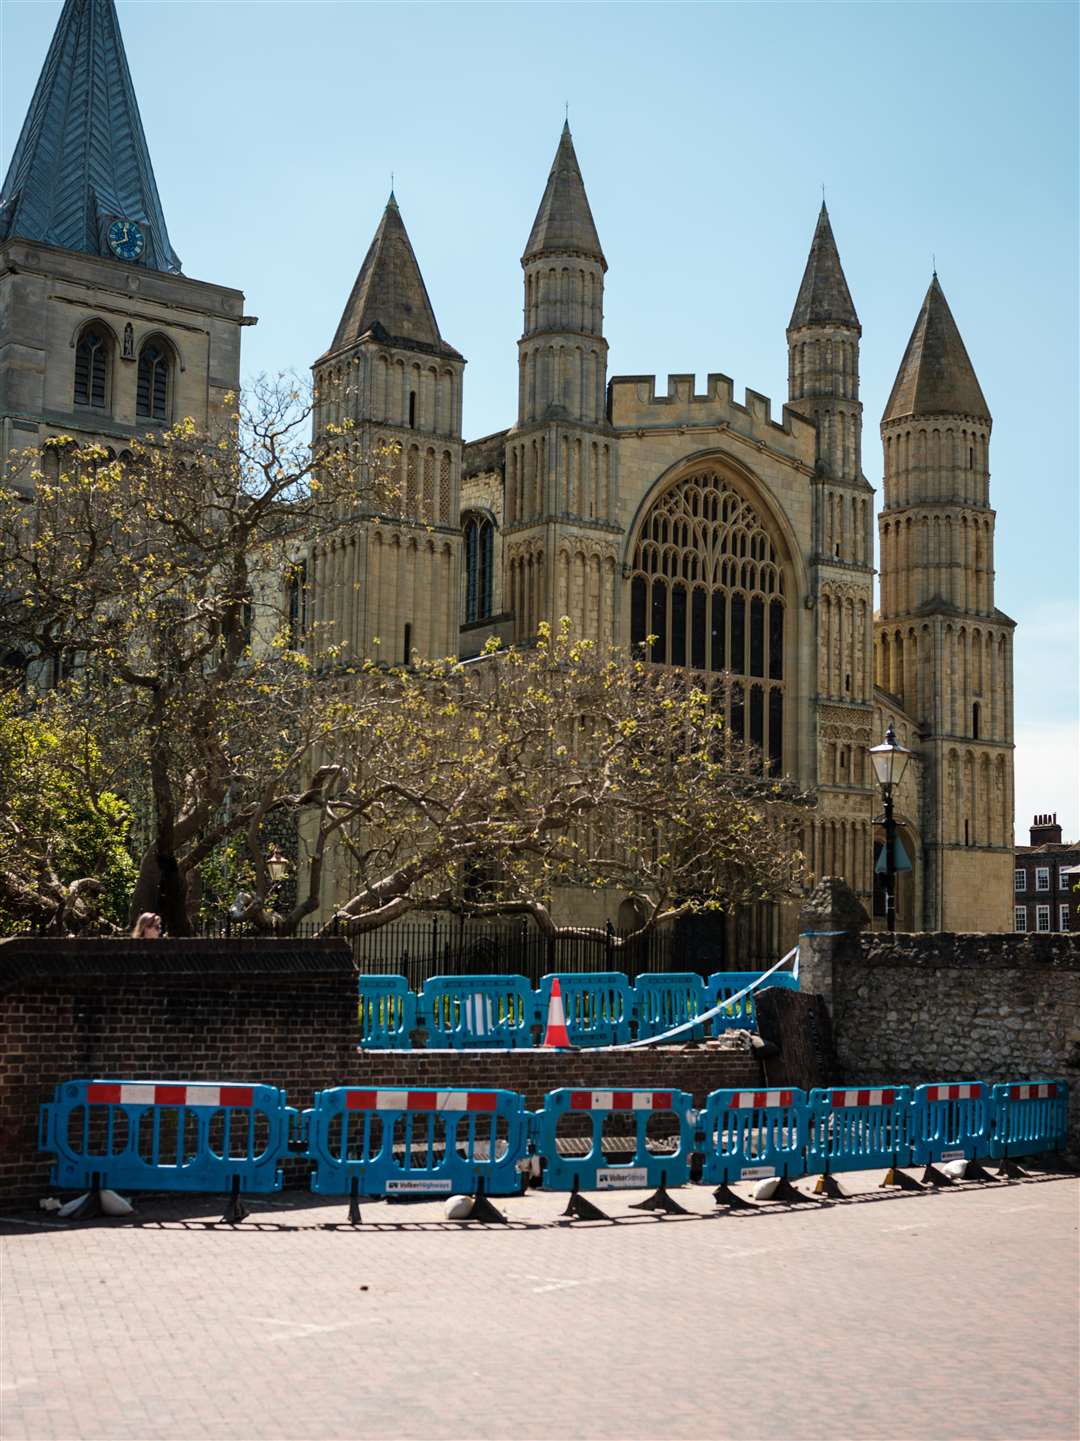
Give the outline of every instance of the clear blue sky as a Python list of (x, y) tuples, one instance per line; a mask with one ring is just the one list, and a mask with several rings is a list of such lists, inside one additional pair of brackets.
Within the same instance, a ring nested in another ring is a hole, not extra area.
[[(724, 372), (782, 403), (786, 385), (785, 327), (799, 282), (825, 181), (834, 230), (863, 328), (864, 471), (880, 485), (879, 417), (937, 257), (938, 272), (994, 415), (991, 497), (997, 511), (997, 604), (1016, 619), (1017, 821), (1022, 839), (1033, 811), (1057, 810), (1070, 837), (1078, 837), (1078, 283), (1077, 8), (1072, 4), (429, 5), (160, 3), (130, 0), (118, 10), (172, 240), (189, 275), (242, 287), (260, 324), (245, 333), (245, 373), (307, 368), (328, 343), (389, 191), (390, 174), (445, 337), (466, 355), (465, 436), (480, 436), (514, 419), (523, 248), (557, 142), (565, 101), (608, 266), (606, 314), (612, 373)], [(0, 3), (0, 164), (6, 167), (60, 8), (60, 0)]]

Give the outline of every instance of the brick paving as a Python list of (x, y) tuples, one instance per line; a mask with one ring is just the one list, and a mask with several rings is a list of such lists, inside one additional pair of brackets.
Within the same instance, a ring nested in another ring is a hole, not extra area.
[(598, 1197), (619, 1223), (565, 1227), (554, 1222), (566, 1198), (534, 1192), (497, 1203), (520, 1225), (466, 1228), (441, 1221), (441, 1204), (364, 1204), (362, 1228), (324, 1228), (344, 1218), (345, 1204), (287, 1195), (258, 1206), (238, 1229), (205, 1226), (221, 1211), (213, 1202), (148, 1198), (136, 1223), (43, 1224), (29, 1211), (2, 1222), (0, 1431), (3, 1441), (278, 1441), (351, 1441), (355, 1438), (708, 1438), (712, 1441), (1074, 1441), (1078, 1433), (1077, 1186), (1073, 1179), (1044, 1179), (913, 1196), (871, 1191), (871, 1175), (850, 1203), (713, 1215), (708, 1189), (684, 1188), (677, 1197), (701, 1215), (660, 1221), (627, 1209), (634, 1192)]

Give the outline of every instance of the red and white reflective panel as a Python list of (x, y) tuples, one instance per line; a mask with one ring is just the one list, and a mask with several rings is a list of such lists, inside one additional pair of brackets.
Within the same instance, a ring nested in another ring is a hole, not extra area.
[(91, 1083), (87, 1089), (87, 1103), (92, 1104), (127, 1104), (199, 1107), (247, 1107), (253, 1104), (253, 1087), (142, 1083)]
[(983, 1094), (983, 1087), (981, 1083), (972, 1083), (968, 1084), (955, 1084), (927, 1087), (925, 1091), (926, 1099), (931, 1102), (981, 1098)]
[(1058, 1087), (1056, 1083), (1040, 1083), (1036, 1084), (1018, 1084), (1009, 1086), (1009, 1100), (1024, 1100), (1050, 1098), (1056, 1098), (1058, 1094)]
[(349, 1090), (346, 1094), (346, 1110), (384, 1110), (429, 1112), (444, 1111), (495, 1112), (498, 1107), (498, 1093), (494, 1091), (434, 1090)]
[(830, 1094), (830, 1103), (832, 1107), (876, 1106), (892, 1106), (895, 1102), (895, 1089), (860, 1089), (858, 1090), (833, 1090)]
[(673, 1109), (673, 1093), (665, 1091), (624, 1091), (607, 1090), (603, 1091), (571, 1091), (570, 1108), (576, 1110), (635, 1110), (658, 1111)]
[(735, 1092), (727, 1104), (727, 1109), (756, 1109), (774, 1107), (790, 1107), (793, 1100), (793, 1090), (771, 1090), (767, 1091), (745, 1091)]

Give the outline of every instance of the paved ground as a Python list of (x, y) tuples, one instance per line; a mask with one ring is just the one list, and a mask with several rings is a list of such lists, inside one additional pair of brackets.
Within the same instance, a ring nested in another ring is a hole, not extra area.
[[(1077, 1184), (1068, 1178), (1039, 1180), (913, 1196), (869, 1190), (847, 1203), (657, 1220), (628, 1210), (631, 1192), (602, 1198), (618, 1224), (555, 1225), (565, 1198), (535, 1193), (499, 1203), (519, 1225), (467, 1228), (440, 1221), (441, 1204), (365, 1204), (362, 1228), (325, 1228), (344, 1217), (344, 1206), (282, 1196), (235, 1229), (204, 1225), (218, 1213), (204, 1201), (146, 1200), (138, 1223), (42, 1224), (27, 1213), (3, 1223), (1, 1425), (2, 1441), (194, 1441), (198, 1438), (315, 1441), (361, 1438), (734, 1438), (738, 1441), (960, 1441), (1074, 1441), (1078, 1434)], [(706, 1188), (677, 1193), (701, 1214), (712, 1204)]]

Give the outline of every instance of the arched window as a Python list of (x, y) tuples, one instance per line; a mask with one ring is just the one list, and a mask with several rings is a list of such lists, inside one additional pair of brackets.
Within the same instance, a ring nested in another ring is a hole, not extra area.
[(74, 405), (79, 408), (106, 409), (108, 405), (109, 366), (111, 346), (108, 334), (103, 327), (92, 325), (83, 330), (76, 345), (74, 380)]
[(139, 418), (166, 420), (168, 416), (170, 361), (166, 349), (159, 342), (149, 341), (141, 349), (138, 362), (136, 411)]
[(786, 599), (782, 561), (777, 547), (752, 504), (720, 474), (708, 471), (691, 475), (668, 488), (651, 507), (640, 530), (633, 556), (631, 580), (631, 643), (638, 646), (655, 635), (649, 656), (654, 663), (684, 667), (710, 675), (726, 671), (740, 680), (719, 689), (717, 697), (735, 734), (761, 749), (767, 769), (778, 775), (783, 769)]
[(487, 619), (492, 612), (494, 525), (490, 518), (468, 513), (463, 524), (465, 559), (465, 622), (470, 623)]

